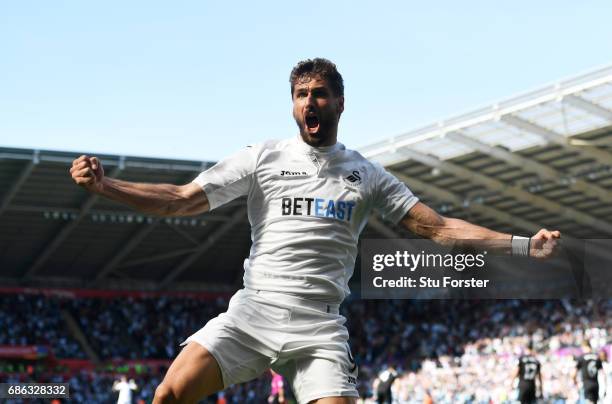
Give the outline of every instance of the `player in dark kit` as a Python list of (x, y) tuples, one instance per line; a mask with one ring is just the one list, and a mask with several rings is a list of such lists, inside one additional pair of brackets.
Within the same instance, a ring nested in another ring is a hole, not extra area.
[[(534, 403), (536, 402), (536, 397), (542, 397), (543, 387), (542, 388), (541, 365), (533, 353), (531, 345), (529, 345), (525, 354), (520, 357), (518, 361), (518, 365), (513, 380), (517, 377), (519, 378), (518, 391), (518, 400), (521, 404)], [(539, 394), (536, 394), (536, 377), (538, 380), (539, 390)]]
[(393, 399), (392, 390), (392, 386), (394, 382), (398, 377), (398, 373), (393, 366), (389, 366), (380, 373), (374, 383), (374, 387), (376, 394), (376, 402), (379, 404), (388, 404), (392, 403)]
[(577, 386), (577, 375), (580, 371), (582, 381), (582, 385), (585, 401), (588, 403), (597, 403), (599, 398), (599, 388), (598, 377), (599, 371), (603, 369), (601, 360), (596, 353), (592, 352), (589, 342), (585, 340), (582, 344), (584, 354), (577, 358), (577, 364), (573, 376), (574, 382)]

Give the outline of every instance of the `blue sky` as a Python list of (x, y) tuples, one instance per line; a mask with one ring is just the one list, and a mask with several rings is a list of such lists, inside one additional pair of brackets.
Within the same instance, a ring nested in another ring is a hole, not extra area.
[(318, 55), (333, 60), (345, 78), (346, 108), (341, 121), (339, 139), (352, 149), (564, 78), (612, 63), (612, 1), (585, 2), (565, 1), (439, 1), (435, 2), (391, 1), (387, 2), (321, 1), (302, 2), (108, 1), (3, 2), (0, 6), (0, 146), (217, 161), (244, 145), (270, 138), (285, 138), (298, 133), (291, 116), (288, 75), (296, 61)]

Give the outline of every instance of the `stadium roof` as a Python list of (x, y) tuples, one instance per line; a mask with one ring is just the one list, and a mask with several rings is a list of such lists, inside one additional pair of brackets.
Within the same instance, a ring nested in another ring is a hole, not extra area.
[(516, 228), (523, 233), (530, 234), (542, 227), (561, 230), (565, 235), (580, 238), (610, 238), (612, 232), (612, 65), (589, 73), (574, 77), (504, 101), (372, 144), (359, 150), (365, 157), (382, 163), (441, 212), (451, 216), (466, 214), (478, 223), (498, 229)]
[[(243, 200), (236, 201), (214, 212), (196, 217), (167, 219), (140, 214), (122, 205), (90, 194), (73, 183), (68, 172), (76, 153), (0, 148), (0, 283), (33, 286), (62, 286), (143, 289), (173, 289), (224, 290), (240, 281), (241, 259), (247, 255), (250, 243), (250, 235)], [(107, 176), (141, 182), (186, 183), (213, 163), (205, 162), (100, 155)]]
[[(567, 236), (583, 238), (609, 238), (612, 232), (612, 70), (611, 66), (450, 119), (370, 145), (360, 150), (368, 158), (379, 161), (406, 183), (425, 202), (443, 214), (464, 219), (505, 232), (530, 234), (542, 227), (559, 229)], [(251, 240), (245, 200), (241, 199), (212, 212), (192, 218), (162, 219), (140, 214), (121, 205), (92, 195), (72, 183), (67, 170), (78, 153), (0, 148), (0, 285), (111, 288), (116, 289), (235, 290), (241, 284), (243, 259), (248, 255)], [(100, 155), (107, 175), (133, 181), (146, 182), (187, 183), (212, 163), (206, 162)], [(411, 237), (406, 231), (373, 217), (361, 238)]]

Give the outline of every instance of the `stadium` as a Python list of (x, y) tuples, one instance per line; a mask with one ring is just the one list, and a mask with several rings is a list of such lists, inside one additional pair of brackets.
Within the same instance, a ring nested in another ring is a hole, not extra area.
[[(119, 393), (112, 386), (123, 376), (134, 381), (131, 401), (148, 404), (170, 363), (180, 349), (180, 343), (227, 307), (230, 296), (242, 286), (243, 260), (248, 256), (251, 242), (245, 197), (208, 213), (186, 218), (162, 218), (133, 211), (120, 204), (95, 196), (74, 185), (68, 172), (76, 153), (30, 149), (0, 148), (0, 375), (6, 383), (69, 383), (71, 399), (53, 399), (57, 402), (115, 403)], [(359, 149), (364, 156), (384, 166), (438, 212), (512, 234), (533, 234), (541, 228), (558, 229), (569, 239), (608, 239), (612, 233), (612, 65), (550, 85)], [(612, 300), (579, 296), (573, 299), (541, 300), (361, 300), (359, 263), (351, 282), (353, 292), (340, 311), (347, 319), (351, 348), (359, 368), (358, 390), (364, 403), (376, 402), (378, 386), (388, 381), (393, 368), (391, 389), (394, 403), (508, 403), (517, 400), (513, 376), (518, 358), (530, 343), (542, 366), (544, 402), (576, 402), (581, 396), (571, 377), (582, 342), (588, 341), (595, 351), (612, 354)], [(140, 182), (187, 183), (216, 163), (99, 154), (109, 177)], [(270, 374), (251, 383), (230, 387), (204, 403), (266, 403), (270, 394)], [(415, 238), (412, 234), (373, 215), (360, 239)], [(42, 399), (10, 400), (6, 402), (49, 402)], [(598, 251), (610, 263), (610, 251)], [(294, 400), (291, 390), (286, 392), (286, 403)], [(609, 365), (604, 363), (607, 378), (612, 374)]]

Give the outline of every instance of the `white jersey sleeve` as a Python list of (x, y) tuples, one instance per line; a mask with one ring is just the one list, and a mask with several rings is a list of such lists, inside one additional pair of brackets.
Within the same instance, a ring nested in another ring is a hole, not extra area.
[(259, 146), (249, 146), (242, 150), (219, 162), (212, 167), (198, 175), (193, 181), (203, 189), (209, 202), (210, 210), (214, 209), (237, 198), (248, 194), (250, 188), (253, 184), (258, 155)]
[(397, 178), (388, 172), (378, 163), (373, 163), (376, 175), (374, 187), (374, 207), (379, 211), (383, 218), (393, 223), (399, 222), (405, 215), (419, 200), (404, 183), (400, 182)]

